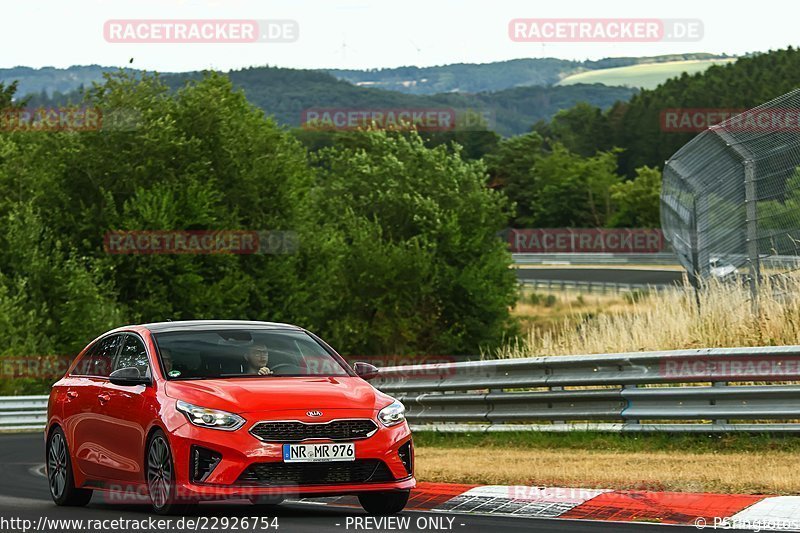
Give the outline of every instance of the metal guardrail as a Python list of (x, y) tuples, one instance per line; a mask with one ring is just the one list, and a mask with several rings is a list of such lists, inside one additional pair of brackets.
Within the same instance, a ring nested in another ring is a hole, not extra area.
[[(474, 361), (386, 367), (372, 383), (379, 389), (400, 399), (407, 406), (407, 416), (414, 429), (446, 431), (577, 431), (586, 430), (632, 432), (657, 431), (694, 432), (800, 432), (800, 384), (800, 350), (800, 346), (727, 348)], [(41, 429), (46, 421), (47, 396), (0, 397), (0, 430)]]
[(800, 382), (800, 346), (757, 348), (730, 348), (574, 356), (559, 356), (384, 368), (374, 384), (384, 392), (394, 395), (406, 405), (408, 419), (416, 429), (432, 429), (444, 431), (505, 431), (512, 427), (544, 431), (594, 430), (613, 431), (763, 431), (800, 432), (800, 386), (786, 382)]
[[(680, 266), (677, 255), (672, 252), (659, 252), (657, 253), (524, 253), (512, 253), (512, 259), (515, 265), (543, 265), (556, 267), (560, 265), (647, 265)], [(764, 266), (774, 268), (797, 268), (800, 264), (800, 256), (795, 255), (791, 256), (783, 255), (765, 256), (760, 260)], [(729, 258), (725, 257), (722, 262), (728, 262)]]
[(642, 291), (654, 291), (663, 290), (670, 287), (666, 285), (637, 284), (610, 282), (587, 281), (553, 280), (523, 279), (519, 281), (521, 285), (532, 288), (535, 290), (564, 291), (573, 290), (591, 293), (612, 293)]
[(12, 397), (0, 397), (0, 431), (35, 430), (44, 428), (46, 423), (48, 396), (14, 396)]
[(626, 254), (610, 253), (512, 253), (513, 262), (518, 265), (527, 265), (531, 264), (542, 265), (635, 265), (680, 265), (677, 256), (671, 252), (661, 252), (657, 253), (630, 253)]

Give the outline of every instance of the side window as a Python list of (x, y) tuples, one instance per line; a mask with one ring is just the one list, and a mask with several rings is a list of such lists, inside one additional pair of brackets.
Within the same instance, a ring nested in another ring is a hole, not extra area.
[(111, 372), (112, 364), (124, 337), (123, 335), (112, 335), (100, 341), (97, 350), (93, 352), (91, 363), (91, 369), (89, 375), (104, 377), (108, 377)]
[(86, 376), (91, 375), (92, 366), (92, 359), (94, 355), (98, 350), (101, 343), (99, 341), (89, 348), (83, 355), (73, 369), (71, 374), (75, 376)]
[(149, 364), (146, 349), (143, 342), (138, 336), (129, 334), (124, 336), (124, 343), (121, 351), (114, 365), (113, 371), (128, 367), (134, 367), (138, 368), (142, 376), (146, 375), (148, 370)]

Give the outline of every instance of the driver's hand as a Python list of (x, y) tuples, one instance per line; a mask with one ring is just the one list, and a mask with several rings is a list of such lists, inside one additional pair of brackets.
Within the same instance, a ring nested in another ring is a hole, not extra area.
[(267, 367), (261, 367), (258, 372), (258, 375), (263, 375), (261, 376), (269, 375), (273, 374), (272, 370), (271, 370)]

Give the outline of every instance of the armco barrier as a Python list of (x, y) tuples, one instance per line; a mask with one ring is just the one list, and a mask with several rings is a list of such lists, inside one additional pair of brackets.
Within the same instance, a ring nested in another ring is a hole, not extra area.
[(34, 430), (44, 428), (46, 421), (46, 413), (48, 400), (48, 396), (16, 396), (12, 397), (0, 397), (0, 431), (23, 430)]
[(615, 293), (641, 291), (662, 291), (670, 288), (670, 285), (637, 284), (610, 282), (584, 281), (521, 279), (519, 282), (521, 286), (531, 288), (535, 291), (542, 290), (554, 291), (552, 290), (565, 291), (571, 290), (591, 293)]
[[(741, 431), (800, 432), (800, 384), (800, 353), (800, 346), (728, 348), (475, 361), (386, 367), (372, 383), (381, 390), (400, 399), (407, 406), (407, 416), (413, 428), (446, 431), (509, 431), (513, 430), (564, 431), (584, 430), (634, 432), (650, 431), (711, 432)], [(0, 397), (0, 430), (41, 429), (45, 424), (47, 396)]]
[(610, 253), (512, 253), (513, 262), (518, 265), (550, 265), (554, 266), (563, 265), (666, 265), (675, 266), (679, 265), (677, 257), (673, 252), (660, 252), (658, 253), (628, 253), (624, 254)]
[(407, 408), (407, 417), (415, 429), (433, 429), (441, 431), (503, 431), (512, 428), (545, 431), (585, 430), (614, 431), (761, 431), (800, 432), (800, 385), (786, 384), (800, 381), (800, 346), (755, 348), (729, 348), (573, 356), (560, 356), (385, 368), (373, 383), (379, 388), (403, 401)]

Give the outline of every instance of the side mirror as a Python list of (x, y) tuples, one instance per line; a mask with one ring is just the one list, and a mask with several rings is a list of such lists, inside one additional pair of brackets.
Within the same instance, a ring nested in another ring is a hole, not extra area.
[(354, 369), (357, 375), (363, 379), (368, 380), (372, 379), (378, 376), (379, 372), (378, 368), (371, 364), (363, 362), (356, 362), (354, 365)]
[(109, 381), (113, 384), (123, 386), (146, 385), (150, 385), (150, 379), (144, 376), (142, 376), (138, 368), (134, 367), (125, 367), (112, 372), (109, 377)]

